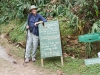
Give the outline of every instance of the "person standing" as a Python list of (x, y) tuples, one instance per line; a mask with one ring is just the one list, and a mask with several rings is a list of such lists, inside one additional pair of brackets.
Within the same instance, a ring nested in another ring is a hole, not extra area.
[[(26, 46), (25, 58), (25, 62), (28, 63), (30, 59), (31, 56), (32, 56), (32, 61), (35, 62), (36, 60), (36, 52), (38, 44), (39, 39), (39, 35), (38, 24), (43, 23), (47, 21), (43, 16), (37, 13), (37, 9), (39, 9), (34, 5), (33, 4), (30, 8), (30, 12), (28, 16), (28, 20), (26, 28), (28, 28), (29, 32), (28, 30), (29, 34), (28, 38), (27, 41), (28, 39)], [(30, 56), (31, 50), (31, 46), (32, 48), (32, 55), (31, 54)]]

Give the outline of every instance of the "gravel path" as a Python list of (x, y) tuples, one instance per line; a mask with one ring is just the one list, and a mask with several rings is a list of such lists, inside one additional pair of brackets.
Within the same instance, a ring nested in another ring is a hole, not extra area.
[(16, 61), (11, 57), (9, 56), (1, 46), (0, 48), (0, 58), (1, 58), (8, 61), (9, 62), (11, 62)]
[(9, 45), (4, 48), (1, 46), (0, 47), (0, 75), (57, 75), (53, 72), (40, 67), (34, 66), (36, 65), (32, 62), (31, 62), (27, 64), (24, 63), (23, 65), (23, 59), (18, 59), (11, 57), (13, 56), (8, 55), (6, 49), (8, 49), (9, 46), (10, 48), (10, 44), (6, 43), (5, 39), (3, 37), (3, 36), (0, 37), (0, 41), (1, 45), (3, 41), (5, 45), (6, 44)]
[[(9, 56), (6, 52), (1, 46), (0, 49), (0, 75), (57, 75), (52, 73), (52, 72), (45, 70), (41, 68), (37, 68), (34, 64), (35, 63), (31, 62), (27, 64), (24, 63), (23, 65), (23, 60), (16, 60)], [(15, 62), (17, 63), (14, 63)]]

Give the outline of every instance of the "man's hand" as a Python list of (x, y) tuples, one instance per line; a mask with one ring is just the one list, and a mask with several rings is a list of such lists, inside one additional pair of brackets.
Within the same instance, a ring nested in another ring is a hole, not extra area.
[(26, 29), (29, 29), (29, 26), (27, 24)]
[(37, 21), (34, 25), (36, 26), (38, 23)]
[(35, 26), (39, 24), (43, 23), (43, 21), (38, 21), (40, 22), (37, 22), (34, 24)]

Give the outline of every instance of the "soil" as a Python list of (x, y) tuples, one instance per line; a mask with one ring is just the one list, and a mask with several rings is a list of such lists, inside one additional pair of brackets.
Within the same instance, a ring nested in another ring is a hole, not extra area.
[(0, 36), (0, 75), (59, 75), (55, 73), (57, 72), (54, 72), (50, 70), (45, 69), (41, 67), (38, 67), (32, 62), (25, 64), (27, 63), (22, 63), (24, 62), (23, 59), (15, 58), (14, 57), (14, 56), (9, 54), (9, 50), (11, 46), (12, 48), (11, 44), (7, 43), (8, 42), (7, 39), (4, 38), (5, 35), (4, 34)]

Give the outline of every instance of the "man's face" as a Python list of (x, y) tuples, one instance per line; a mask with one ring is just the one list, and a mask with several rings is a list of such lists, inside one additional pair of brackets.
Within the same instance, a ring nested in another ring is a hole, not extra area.
[(32, 9), (32, 13), (35, 14), (37, 13), (37, 9)]

